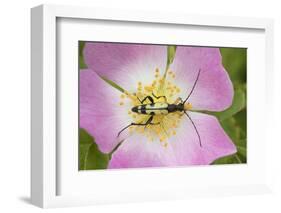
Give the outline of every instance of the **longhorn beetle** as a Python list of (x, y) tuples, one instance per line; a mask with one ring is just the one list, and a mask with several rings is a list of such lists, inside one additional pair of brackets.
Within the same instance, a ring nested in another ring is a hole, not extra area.
[[(183, 112), (191, 122), (195, 130), (199, 140), (199, 144), (201, 148), (202, 147), (201, 140), (198, 130), (193, 121), (187, 112), (185, 105), (187, 101), (193, 92), (196, 85), (198, 81), (200, 73), (201, 70), (199, 69), (196, 79), (190, 92), (185, 100), (183, 102), (182, 98), (178, 98), (173, 104), (168, 104), (165, 96), (157, 96), (153, 93), (152, 92), (152, 96), (157, 99), (164, 98), (166, 102), (157, 102), (156, 104), (151, 96), (146, 96), (143, 100), (137, 99), (140, 101), (141, 105), (135, 106), (131, 109), (132, 112), (140, 114), (151, 115), (145, 123), (132, 123), (123, 128), (118, 134), (118, 137), (125, 130), (131, 126), (140, 126), (155, 125), (159, 125), (160, 123), (161, 122), (156, 123), (152, 123), (154, 115), (160, 115), (158, 114), (167, 115), (168, 113), (179, 112)], [(152, 103), (148, 104), (142, 104), (147, 100), (148, 100)], [(189, 105), (189, 103), (186, 104)]]

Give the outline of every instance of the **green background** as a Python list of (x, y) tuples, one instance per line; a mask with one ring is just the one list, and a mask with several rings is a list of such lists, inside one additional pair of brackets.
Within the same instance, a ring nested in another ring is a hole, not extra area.
[[(214, 115), (219, 119), (220, 123), (226, 132), (235, 144), (237, 148), (237, 153), (233, 155), (225, 157), (216, 160), (211, 164), (232, 164), (247, 163), (247, 134), (246, 115), (247, 111), (246, 104), (246, 75), (247, 49), (243, 48), (219, 48), (222, 56), (223, 64), (231, 79), (235, 90), (233, 103), (231, 107), (224, 111), (220, 112), (211, 112), (203, 111), (206, 113)], [(88, 134), (85, 130), (80, 128), (79, 131), (79, 170), (106, 169), (111, 157), (112, 153), (106, 154), (100, 152), (94, 141), (94, 138)], [(87, 68), (83, 58), (83, 54), (84, 42), (80, 41), (79, 44), (79, 68), (82, 69)], [(176, 46), (169, 46), (168, 49), (167, 64), (172, 63), (176, 50)]]

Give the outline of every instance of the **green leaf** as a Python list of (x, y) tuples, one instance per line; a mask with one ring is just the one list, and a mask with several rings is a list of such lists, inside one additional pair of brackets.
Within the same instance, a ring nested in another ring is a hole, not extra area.
[(231, 106), (231, 107), (226, 110), (225, 111), (212, 113), (212, 114), (216, 115), (219, 120), (222, 121), (234, 115), (246, 107), (246, 97), (245, 92), (241, 89), (236, 89), (235, 92), (232, 105)]
[(84, 45), (85, 47), (85, 42), (83, 41), (79, 41), (79, 69), (83, 69), (87, 68), (87, 66), (84, 61), (83, 53)]
[(93, 140), (94, 141), (92, 137), (86, 132), (87, 131), (81, 128), (79, 130), (79, 139), (80, 145), (88, 145), (92, 144)]
[(247, 161), (247, 149), (245, 147), (237, 146), (237, 154), (239, 158), (240, 158), (242, 163), (246, 163)]
[(85, 158), (87, 153), (90, 146), (93, 142), (93, 138), (83, 129), (80, 128), (79, 133), (79, 169), (82, 170), (85, 168)]
[(240, 163), (240, 159), (235, 156), (237, 155), (233, 155), (224, 157), (218, 159), (213, 162), (212, 161), (212, 165), (216, 165), (229, 164), (238, 164)]
[(231, 79), (233, 83), (245, 83), (246, 81), (246, 73), (247, 53), (247, 49), (245, 48), (220, 48), (220, 50), (222, 57), (222, 62), (225, 68), (229, 74)]
[(247, 134), (247, 111), (245, 107), (243, 110), (237, 113), (234, 117), (237, 123), (237, 124), (240, 128), (241, 138), (246, 138)]
[(100, 169), (106, 169), (109, 161), (109, 155), (101, 152), (98, 148), (98, 147), (94, 141), (94, 140), (84, 129), (80, 128), (79, 133), (79, 170), (85, 170)]
[(86, 155), (91, 144), (80, 144), (79, 147), (79, 170), (84, 170), (85, 168), (85, 161)]
[(235, 143), (237, 147), (238, 146), (246, 149), (247, 144), (247, 140), (245, 139), (239, 139), (241, 140), (237, 140)]
[(109, 161), (109, 157), (108, 155), (101, 152), (100, 151), (95, 143), (92, 143), (89, 148), (87, 153), (85, 157), (85, 161), (84, 166), (85, 170), (102, 169), (106, 169)]
[(224, 120), (220, 122), (224, 130), (227, 134), (232, 140), (235, 144), (237, 143), (235, 142), (240, 140), (240, 128), (237, 124), (234, 118), (232, 117), (229, 118)]
[(247, 143), (246, 138), (246, 136), (245, 138), (243, 133), (242, 135), (243, 128), (236, 123), (238, 122), (234, 119), (236, 118), (231, 117), (231, 118), (225, 120), (221, 122), (220, 122), (224, 130), (227, 134), (232, 140), (234, 142), (236, 146), (240, 146), (241, 147), (246, 148)]
[(81, 70), (82, 69), (86, 69), (87, 67), (87, 66), (84, 61), (83, 56), (79, 56), (79, 69)]

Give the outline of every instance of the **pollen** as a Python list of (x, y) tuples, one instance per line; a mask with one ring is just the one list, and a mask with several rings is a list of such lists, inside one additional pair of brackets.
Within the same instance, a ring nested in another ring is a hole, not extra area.
[(126, 96), (123, 94), (121, 94), (120, 97), (122, 99), (124, 99)]
[(124, 102), (120, 102), (119, 105), (122, 106), (124, 105)]

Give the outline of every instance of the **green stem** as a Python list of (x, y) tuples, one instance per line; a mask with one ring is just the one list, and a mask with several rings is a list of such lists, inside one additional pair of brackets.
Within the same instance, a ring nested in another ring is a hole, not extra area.
[(238, 155), (236, 154), (234, 154), (234, 156), (239, 163), (241, 164), (242, 162)]
[(110, 80), (105, 77), (101, 77), (104, 81), (114, 88), (118, 90), (123, 93), (125, 92), (125, 89), (124, 89), (119, 85), (111, 80)]
[(175, 56), (176, 51), (176, 47), (175, 45), (171, 45), (167, 47), (167, 59), (165, 71), (163, 77), (163, 81), (160, 86), (159, 89), (160, 90), (162, 90), (164, 87), (167, 74), (167, 73), (169, 69), (171, 63), (172, 64), (173, 61)]

